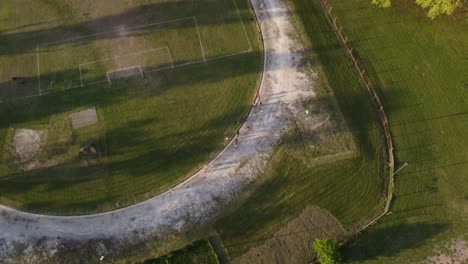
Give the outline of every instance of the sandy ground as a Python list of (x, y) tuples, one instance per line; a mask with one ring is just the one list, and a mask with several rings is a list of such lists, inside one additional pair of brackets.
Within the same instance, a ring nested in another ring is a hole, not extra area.
[(72, 122), (72, 125), (73, 129), (77, 129), (88, 126), (93, 125), (98, 123), (98, 118), (97, 113), (95, 107), (92, 107), (69, 115), (70, 118)]
[[(176, 187), (146, 201), (119, 210), (93, 215), (64, 217), (39, 215), (22, 212), (0, 206), (0, 261), (16, 255), (21, 255), (26, 259), (28, 254), (40, 248), (49, 253), (53, 253), (62, 250), (70, 240), (84, 244), (97, 239), (112, 239), (115, 244), (137, 242), (150, 238), (163, 238), (169, 234), (183, 233), (214, 221), (226, 207), (232, 204), (266, 167), (276, 145), (290, 126), (290, 118), (305, 110), (300, 107), (302, 101), (314, 96), (311, 88), (312, 84), (300, 63), (301, 59), (300, 53), (302, 49), (293, 38), (295, 34), (286, 6), (282, 0), (251, 0), (261, 24), (265, 47), (265, 66), (263, 79), (260, 90), (262, 105), (254, 108), (240, 132), (237, 148), (231, 142), (207, 167)], [(104, 254), (112, 249), (102, 245), (99, 254)]]
[(433, 256), (428, 257), (423, 261), (419, 264), (459, 264), (468, 263), (468, 242), (462, 239), (456, 239), (447, 244), (442, 248), (435, 250), (437, 254)]
[(13, 142), (15, 149), (17, 153), (21, 159), (27, 159), (33, 156), (38, 152), (41, 147), (40, 143), (41, 141), (41, 137), (44, 133), (44, 131), (28, 129), (16, 129), (14, 135)]

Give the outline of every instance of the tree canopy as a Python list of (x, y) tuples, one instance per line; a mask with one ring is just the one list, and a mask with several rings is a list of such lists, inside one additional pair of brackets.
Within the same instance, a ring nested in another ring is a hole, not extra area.
[(329, 239), (315, 239), (314, 243), (313, 244), (313, 249), (316, 256), (320, 264), (340, 264), (342, 263), (341, 256), (339, 249), (339, 247), (336, 241)]
[[(457, 8), (461, 6), (463, 2), (466, 2), (466, 0), (415, 0), (416, 3), (424, 9), (427, 9), (427, 16), (432, 19), (440, 15), (444, 14), (449, 15), (453, 13)], [(381, 7), (391, 7), (391, 0), (371, 0), (372, 3)]]

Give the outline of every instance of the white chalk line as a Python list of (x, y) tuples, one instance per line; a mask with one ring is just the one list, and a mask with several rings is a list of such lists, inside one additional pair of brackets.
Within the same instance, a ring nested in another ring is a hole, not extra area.
[(37, 65), (38, 79), (38, 85), (39, 97), (41, 94), (40, 77), (40, 71), (39, 54), (39, 45), (36, 45), (36, 61)]
[(106, 72), (106, 75), (109, 83), (111, 86), (111, 79), (109, 74), (113, 74), (112, 73), (124, 71), (132, 69), (137, 69), (135, 68), (139, 69), (140, 74), (143, 79), (144, 77), (143, 72), (141, 67), (139, 64), (138, 66), (134, 66), (125, 68), (118, 69), (111, 71)]
[[(47, 42), (39, 44), (37, 45), (40, 46), (53, 44), (62, 43), (76, 41), (76, 40), (83, 39), (94, 36), (104, 35), (110, 33), (118, 32), (121, 30), (116, 28), (117, 29), (107, 31), (99, 32), (98, 33), (81, 36), (76, 37), (63, 40), (55, 41), (51, 42)], [(132, 26), (128, 28), (130, 30), (135, 29), (139, 29), (141, 28), (164, 24), (180, 21), (192, 19), (194, 18), (192, 15), (191, 17), (187, 17), (171, 20), (164, 21), (160, 22), (152, 23), (141, 25)]]
[(141, 66), (138, 66), (138, 67), (140, 71), (141, 77), (144, 78), (144, 76)]
[(150, 49), (137, 52), (129, 53), (127, 53), (123, 55), (113, 56), (108, 58), (97, 60), (79, 64), (79, 66), (82, 66), (92, 64), (99, 62), (112, 60), (117, 58), (121, 58), (130, 57), (136, 55), (148, 53), (153, 52), (160, 50), (167, 49), (167, 45), (166, 47)]
[(205, 60), (207, 61), (211, 61), (224, 58), (229, 57), (236, 56), (234, 55), (239, 55), (247, 53), (249, 53), (253, 50), (248, 49), (250, 50), (241, 51), (241, 52), (232, 53), (230, 54), (217, 56), (208, 58), (208, 59)]
[(172, 56), (170, 51), (168, 47), (167, 48), (166, 46), (169, 57), (172, 68), (174, 68), (174, 66)]
[[(147, 71), (143, 71), (141, 65), (118, 69), (106, 72), (107, 81), (111, 84), (111, 79), (109, 73), (126, 70), (134, 68), (139, 68), (141, 76), (144, 78), (144, 76), (143, 72), (150, 72), (164, 69), (169, 68), (174, 68), (174, 66), (170, 52), (168, 47), (166, 45), (166, 47), (150, 49), (142, 51), (130, 53), (118, 56), (114, 56), (109, 58), (98, 60), (93, 61), (80, 64), (79, 63), (80, 75), (81, 76), (81, 67), (84, 65), (88, 65), (93, 64), (100, 62), (106, 61), (113, 60), (117, 58), (123, 58), (148, 53), (162, 50), (166, 50), (169, 59), (171, 64), (171, 67), (158, 68), (154, 70)], [(82, 86), (83, 85), (83, 81), (81, 77), (82, 82)]]
[(108, 80), (109, 85), (112, 85), (110, 77), (106, 71), (107, 82)]
[(82, 74), (81, 65), (79, 65), (79, 69), (80, 77), (81, 87), (83, 87), (83, 79)]
[(248, 36), (247, 30), (246, 29), (241, 15), (237, 5), (236, 0), (233, 0), (233, 2), (237, 11), (237, 13), (241, 22), (241, 24), (243, 28), (247, 41), (249, 45), (249, 50), (251, 51), (253, 50), (250, 39)]
[[(106, 31), (93, 34), (85, 35), (58, 41), (42, 43), (41, 44), (37, 44), (36, 49), (37, 57), (38, 73), (38, 77), (39, 95), (42, 95), (40, 84), (40, 80), (39, 57), (39, 46), (46, 46), (52, 44), (71, 42), (81, 39), (83, 39), (94, 36), (103, 35), (114, 32), (119, 32), (119, 29), (113, 29), (115, 30)], [(196, 23), (196, 16), (187, 17), (159, 22), (146, 24), (143, 25), (133, 26), (129, 28), (130, 30), (135, 29), (170, 23), (186, 20), (195, 19)], [(79, 64), (80, 77), (81, 87), (84, 86), (81, 68), (81, 66), (98, 62), (102, 61), (111, 60), (120, 56), (115, 56), (110, 58), (101, 60), (92, 61), (87, 63)], [(149, 52), (154, 50), (165, 49), (163, 48), (156, 49), (146, 50), (142, 52), (137, 52), (133, 54)], [(169, 57), (171, 61), (171, 65), (173, 65), (172, 58), (168, 48), (166, 47), (168, 51)], [(198, 32), (199, 38), (201, 44), (200, 34)], [(202, 53), (204, 57), (203, 46), (202, 48)], [(108, 80), (110, 84), (110, 81), (108, 76)], [(8, 100), (4, 102), (12, 101)], [(197, 32), (198, 30), (198, 25), (197, 27)]]
[[(187, 62), (178, 64), (174, 64), (170, 66), (156, 69), (152, 70), (146, 70), (143, 72), (152, 73), (158, 72), (160, 71), (173, 69), (198, 64), (205, 63), (207, 62), (225, 58), (243, 54), (250, 53), (252, 50), (247, 50), (243, 51), (219, 56), (207, 58), (206, 61), (202, 59), (202, 60)], [(110, 82), (108, 79), (103, 81), (99, 81), (88, 83), (78, 86), (51, 91), (47, 92), (43, 92), (42, 95), (46, 95), (59, 92), (63, 92), (74, 89), (102, 83)], [(0, 103), (13, 102), (27, 99), (40, 96), (41, 95), (35, 94), (37, 95), (33, 95), (7, 100), (1, 100), (0, 98)]]
[(203, 59), (206, 63), (206, 59), (203, 46), (200, 33), (198, 25), (197, 19), (195, 16), (193, 17), (195, 22), (197, 33), (198, 33), (198, 37), (200, 45), (203, 58)]
[[(236, 0), (233, 1), (248, 43), (249, 45), (249, 50), (225, 55), (218, 56), (210, 58), (206, 58), (196, 16), (182, 18), (147, 24), (130, 27), (129, 29), (136, 29), (180, 21), (191, 19), (195, 21), (196, 28), (200, 45), (203, 58), (203, 61), (199, 61), (189, 62), (177, 65), (174, 65), (170, 51), (168, 47), (166, 47), (170, 60), (171, 64), (171, 68), (179, 67), (196, 64), (201, 62), (205, 62), (228, 57), (246, 53), (250, 52), (253, 50), (251, 42), (249, 37), (243, 20), (237, 5)], [(43, 94), (48, 94), (52, 92), (42, 93), (40, 85), (40, 74), (39, 51), (39, 47), (43, 45), (47, 45), (68, 42), (86, 38), (88, 37), (102, 35), (114, 32), (118, 32), (119, 28), (114, 30), (106, 31), (93, 34), (57, 41), (43, 43), (36, 45), (36, 51), (38, 74), (38, 79), (39, 97)], [(58, 90), (59, 91), (64, 91), (76, 88), (104, 82), (104, 81), (95, 82), (87, 84), (83, 84), (81, 69), (81, 65), (85, 65), (105, 60), (107, 59), (81, 64), (79, 66), (81, 86)], [(1, 102), (17, 101), (17, 100), (29, 98), (37, 96), (35, 95), (4, 101), (0, 101)], [(170, 68), (168, 67), (167, 67), (146, 71), (144, 72), (155, 72), (165, 70)], [(150, 50), (134, 53), (136, 54), (140, 53), (149, 52)], [(110, 60), (120, 56), (114, 56), (116, 57), (108, 58), (107, 60)], [(109, 84), (110, 82), (109, 76), (107, 76)]]
[(135, 66), (134, 66), (123, 68), (118, 69), (106, 72), (106, 74), (110, 74), (109, 73), (111, 74), (116, 72), (125, 71), (136, 68), (139, 68), (141, 71), (141, 66), (139, 65)]

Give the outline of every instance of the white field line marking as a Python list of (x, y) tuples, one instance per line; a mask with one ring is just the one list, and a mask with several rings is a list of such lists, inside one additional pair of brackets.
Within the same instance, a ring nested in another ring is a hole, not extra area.
[[(82, 76), (81, 73), (81, 67), (85, 65), (94, 64), (100, 62), (112, 60), (117, 58), (121, 58), (130, 57), (136, 55), (153, 52), (166, 49), (169, 52), (169, 51), (168, 47), (164, 47), (162, 48), (158, 48), (150, 49), (142, 51), (130, 53), (119, 56), (114, 56), (109, 58), (98, 60), (93, 61), (80, 64), (79, 63), (80, 76)], [(123, 69), (119, 69), (107, 72), (106, 71), (107, 81), (111, 84), (110, 78), (107, 73), (111, 73), (116, 71), (125, 70), (133, 68), (140, 67), (140, 71), (142, 74), (143, 79), (145, 77), (144, 76), (142, 72), (141, 66), (135, 66)], [(83, 80), (81, 80), (82, 82), (82, 87), (83, 85)], [(172, 58), (171, 60), (171, 65), (172, 63)], [(169, 54), (171, 57), (170, 52)]]
[(252, 51), (253, 49), (247, 32), (242, 18), (236, 2), (236, 0), (233, 0), (233, 2), (235, 6), (240, 20), (245, 34), (247, 40), (249, 45), (249, 51)]
[(249, 49), (249, 50), (233, 53), (225, 55), (215, 56), (217, 57), (211, 57), (206, 60), (206, 61), (210, 61), (219, 59), (233, 56), (247, 53), (250, 53), (252, 50)]
[[(84, 87), (96, 84), (108, 82), (104, 80), (105, 81), (99, 81), (86, 84), (85, 84), (82, 86), (76, 86), (68, 88), (64, 88), (64, 89), (50, 91), (42, 93), (42, 95), (46, 95), (54, 93), (62, 92), (70, 90)], [(37, 95), (32, 95), (18, 98), (2, 101), (0, 101), (2, 103), (12, 102), (17, 101), (24, 100), (35, 97), (40, 97), (40, 96), (36, 94)]]
[(144, 78), (144, 76), (141, 66), (138, 66), (140, 70), (141, 77)]
[[(64, 91), (80, 88), (83, 86), (74, 86), (74, 87), (62, 89), (60, 90), (56, 90), (43, 93), (43, 95), (45, 95), (59, 92)], [(100, 83), (104, 83), (108, 81), (95, 81), (97, 82), (87, 83), (89, 84), (84, 84), (83, 87), (84, 87)]]
[(173, 68), (172, 66), (168, 66), (168, 67), (159, 68), (152, 70), (147, 70), (144, 72), (149, 73), (157, 72), (169, 69), (173, 69)]
[(197, 21), (197, 18), (194, 16), (193, 18), (195, 22), (196, 26), (196, 28), (198, 35), (200, 45), (203, 57), (203, 61), (206, 62), (206, 60), (203, 46), (200, 33)]
[(81, 65), (79, 65), (79, 69), (80, 77), (81, 87), (83, 87), (83, 79), (82, 74)]
[(178, 64), (175, 65), (174, 68), (186, 66), (190, 65), (195, 64), (206, 62), (206, 60), (198, 60), (200, 61), (195, 61), (189, 62)]
[(106, 74), (117, 72), (124, 71), (136, 68), (140, 68), (141, 70), (141, 67), (139, 66), (130, 66), (132, 67), (122, 68), (106, 72)]
[(166, 45), (166, 47), (169, 57), (172, 68), (174, 68), (174, 66), (171, 54), (169, 49)]
[(119, 69), (107, 72), (106, 71), (106, 75), (108, 79), (109, 83), (111, 83), (109, 74), (116, 73), (114, 72), (119, 72), (128, 70), (138, 68), (140, 72), (142, 78), (144, 78), (143, 72), (141, 66), (139, 65), (137, 66), (135, 66), (124, 68)]
[(40, 72), (39, 55), (39, 45), (36, 45), (36, 61), (37, 65), (38, 81), (38, 85), (39, 95), (40, 97), (42, 93), (41, 93), (40, 76)]
[[(90, 37), (95, 36), (103, 35), (108, 33), (119, 32), (119, 29), (115, 29), (113, 30), (105, 31), (87, 35), (81, 36), (76, 37), (63, 40), (56, 41), (43, 43), (39, 44), (39, 46), (46, 45), (69, 42), (73, 41)], [(174, 22), (192, 19), (195, 17), (191, 16), (193, 17), (187, 17), (159, 22), (133, 26), (128, 28), (130, 30), (134, 29), (138, 29), (146, 27), (149, 27), (157, 25), (165, 24)]]
[(137, 52), (129, 53), (123, 55), (110, 57), (108, 58), (97, 60), (79, 64), (79, 66), (82, 66), (92, 64), (99, 62), (107, 61), (112, 60), (117, 58), (121, 58), (130, 57), (136, 55), (152, 52), (160, 50), (167, 49), (167, 47), (164, 47), (160, 48), (150, 49), (146, 50)]
[(109, 84), (110, 85), (111, 85), (111, 81), (109, 76), (108, 73), (109, 72), (106, 72), (107, 80)]
[(205, 63), (205, 61), (204, 60), (200, 60), (198, 61), (194, 61), (178, 64), (173, 65), (175, 66), (170, 66), (156, 69), (147, 71), (144, 72), (156, 72), (168, 69), (172, 69), (182, 67), (196, 64)]
[[(145, 71), (146, 72), (156, 72), (165, 70), (170, 69), (182, 67), (197, 64), (204, 63), (205, 61), (206, 60), (197, 60), (199, 61), (185, 62), (187, 63), (176, 64), (172, 66), (165, 67), (157, 69)], [(46, 95), (59, 92), (65, 92), (65, 91), (97, 84), (103, 83), (107, 82), (110, 83), (110, 80), (105, 80), (103, 81), (99, 81), (88, 83), (83, 84), (83, 86), (76, 86), (74, 87), (51, 91), (42, 93), (42, 95)], [(211, 61), (228, 57), (247, 53), (252, 52), (249, 50), (240, 52), (209, 58), (206, 61)], [(22, 100), (24, 100), (30, 98), (37, 97), (40, 95), (33, 95), (29, 96), (24, 97), (7, 100), (0, 101), (0, 103), (4, 103)]]

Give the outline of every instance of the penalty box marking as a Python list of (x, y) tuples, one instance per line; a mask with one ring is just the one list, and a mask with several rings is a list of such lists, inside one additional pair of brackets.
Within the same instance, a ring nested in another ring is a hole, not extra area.
[[(117, 29), (106, 31), (98, 32), (98, 33), (81, 36), (76, 37), (57, 41), (49, 42), (38, 44), (39, 47), (45, 45), (57, 44), (60, 43), (73, 42), (77, 40), (88, 38), (94, 36), (105, 35), (105, 34), (118, 32), (121, 30), (116, 28)], [(187, 17), (159, 22), (146, 24), (142, 25), (132, 26), (127, 28), (128, 30), (139, 29), (152, 26), (170, 23), (181, 21), (185, 20), (194, 19), (194, 16), (190, 16), (192, 17)]]
[[(45, 46), (62, 43), (73, 42), (79, 40), (106, 34), (119, 32), (119, 29), (115, 28), (117, 29), (106, 31), (98, 32), (98, 33), (81, 36), (76, 37), (63, 40), (48, 42), (37, 44), (36, 49), (36, 58), (38, 74), (38, 81), (39, 97), (43, 94), (41, 90), (40, 75), (40, 58), (39, 51), (41, 46)], [(195, 15), (190, 17), (187, 17), (176, 19), (159, 22), (146, 24), (142, 25), (132, 26), (128, 28), (129, 30), (140, 29), (142, 28), (171, 23), (187, 20), (194, 20), (196, 24), (196, 19)], [(64, 90), (72, 89), (89, 85), (94, 84), (102, 83), (107, 81), (99, 81), (87, 84), (84, 84), (82, 78), (82, 73), (79, 67), (80, 77), (80, 86), (77, 86), (65, 89)], [(169, 50), (169, 55), (172, 67), (174, 68), (172, 57)], [(200, 46), (201, 44), (201, 37), (198, 31), (198, 24), (197, 27), (197, 31), (200, 42)], [(205, 61), (204, 51), (201, 45), (202, 53), (203, 57)], [(166, 68), (158, 69), (151, 71), (156, 71), (166, 69), (171, 67)], [(45, 93), (50, 93), (49, 91)]]
[[(50, 91), (43, 93), (41, 92), (40, 79), (40, 72), (39, 51), (40, 47), (44, 45), (63, 43), (100, 35), (113, 32), (119, 32), (119, 28), (114, 30), (106, 31), (88, 35), (76, 37), (58, 41), (49, 42), (37, 44), (36, 49), (37, 62), (38, 78), (39, 94), (3, 101), (0, 100), (0, 103), (14, 101), (40, 96), (44, 94), (49, 94), (68, 90), (86, 86), (96, 84), (107, 82), (106, 80), (89, 83), (74, 87), (54, 91)], [(172, 61), (172, 57), (170, 57), (171, 63), (174, 66), (171, 68), (186, 66), (196, 64), (201, 62), (205, 62), (238, 55), (248, 53), (253, 50), (250, 39), (249, 37), (243, 20), (237, 5), (236, 0), (232, 0), (234, 4), (246, 37), (249, 45), (249, 50), (219, 56), (208, 58), (204, 58), (203, 60), (190, 62), (174, 65)], [(193, 17), (188, 17), (177, 19), (153, 23), (131, 27), (130, 29), (135, 29), (158, 25), (191, 19), (194, 19), (196, 22), (196, 16), (191, 16)], [(152, 71), (158, 71), (167, 69), (170, 67), (158, 69)], [(201, 37), (199, 31), (197, 32), (201, 43)], [(196, 24), (197, 28), (198, 31), (198, 24)], [(170, 51), (168, 56), (171, 56)], [(81, 75), (81, 69), (80, 71), (80, 77)], [(203, 49), (203, 46), (200, 47)]]
[[(169, 67), (156, 68), (156, 69), (148, 71), (146, 72), (151, 72), (170, 68), (174, 68), (174, 66), (172, 58), (170, 51), (168, 47), (163, 47), (161, 48), (155, 48), (137, 52), (129, 53), (123, 55), (115, 56), (108, 58), (79, 64), (79, 68), (81, 85), (82, 88), (85, 85), (83, 79), (82, 70), (82, 66), (93, 64), (100, 62), (109, 61), (118, 58), (132, 57), (133, 56), (147, 53), (154, 52), (161, 50), (166, 50), (170, 61), (171, 66)], [(141, 72), (142, 72), (141, 66), (139, 65), (137, 66), (131, 66), (127, 68), (122, 69), (118, 69), (106, 72), (106, 76), (110, 84), (108, 73), (111, 73), (117, 71), (121, 71), (139, 67)], [(98, 81), (100, 82), (96, 82), (85, 84), (87, 85), (97, 83), (106, 82), (104, 81)]]

